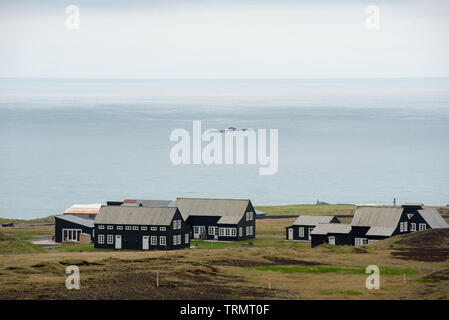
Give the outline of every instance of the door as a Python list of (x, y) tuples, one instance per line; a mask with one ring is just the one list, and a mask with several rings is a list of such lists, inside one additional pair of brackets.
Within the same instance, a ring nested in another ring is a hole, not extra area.
[(116, 235), (115, 238), (115, 249), (121, 249), (122, 247), (122, 239), (121, 235)]
[(328, 239), (328, 243), (331, 245), (335, 245), (335, 236), (329, 236)]
[(194, 226), (194, 239), (199, 239), (200, 235), (200, 227), (198, 226)]
[(214, 232), (214, 239), (217, 240), (218, 240), (218, 227), (213, 227), (214, 229), (213, 228)]
[(288, 238), (289, 240), (293, 240), (293, 232), (294, 232), (293, 228), (289, 228), (288, 231)]
[(149, 236), (143, 236), (142, 241), (142, 249), (145, 250), (149, 250)]
[(312, 232), (314, 228), (308, 228), (308, 240), (311, 240), (311, 232)]

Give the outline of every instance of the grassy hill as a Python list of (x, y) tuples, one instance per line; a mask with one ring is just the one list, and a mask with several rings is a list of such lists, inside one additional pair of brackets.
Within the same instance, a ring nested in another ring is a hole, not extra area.
[(314, 204), (295, 204), (297, 205), (275, 206), (256, 206), (256, 209), (266, 212), (267, 215), (353, 215), (355, 211), (356, 207), (355, 205), (336, 205), (328, 204), (330, 205)]

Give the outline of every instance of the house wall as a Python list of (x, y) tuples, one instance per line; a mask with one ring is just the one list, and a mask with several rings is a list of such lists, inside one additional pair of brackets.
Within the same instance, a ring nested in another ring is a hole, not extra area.
[[(139, 225), (139, 230), (132, 230), (133, 225), (130, 230), (126, 230), (126, 225), (116, 224), (104, 224), (104, 229), (99, 229), (99, 225), (95, 223), (95, 248), (102, 248), (115, 249), (115, 235), (122, 235), (122, 249), (128, 249), (143, 250), (143, 236), (150, 236), (149, 243), (149, 250), (170, 250), (181, 249), (190, 247), (190, 227), (186, 224), (178, 210), (177, 210), (169, 226), (161, 226)], [(173, 245), (173, 235), (181, 235), (181, 244), (177, 245)], [(173, 229), (173, 220), (181, 220), (181, 229)], [(107, 243), (107, 235), (112, 235), (114, 236), (112, 245)], [(151, 245), (151, 236), (157, 236), (157, 245)], [(160, 236), (166, 236), (166, 245), (160, 245)], [(104, 235), (104, 243), (102, 244), (98, 242), (99, 235)], [(189, 234), (188, 244), (185, 241), (185, 234)], [(111, 225), (113, 226), (113, 230), (108, 230), (106, 226)], [(123, 230), (117, 230), (117, 226), (123, 226)], [(157, 231), (152, 231), (150, 227), (156, 227)], [(166, 227), (165, 231), (160, 230), (161, 227)], [(147, 227), (147, 230), (142, 230), (142, 227)]]
[[(410, 220), (407, 215), (406, 210), (403, 210), (403, 212), (394, 232), (393, 232), (392, 236), (400, 234), (403, 234), (410, 233)], [(400, 231), (400, 223), (403, 222), (407, 224), (407, 231), (403, 232)]]
[(82, 225), (61, 219), (57, 217), (55, 217), (55, 242), (61, 242), (63, 241), (62, 236), (62, 230), (65, 229), (81, 229), (82, 233), (86, 233), (91, 235), (92, 239), (95, 236), (92, 234), (93, 228), (92, 228)]
[(419, 213), (416, 213), (409, 221), (409, 231), (412, 232), (410, 231), (411, 227), (411, 223), (416, 223), (416, 231), (419, 231), (419, 224), (426, 224), (426, 229), (431, 229), (431, 227), (423, 218)]
[[(309, 237), (309, 228), (313, 228), (310, 231), (311, 231), (317, 226), (315, 225), (312, 226), (308, 225), (291, 225), (293, 226), (286, 227), (286, 239), (289, 240), (288, 229), (293, 228), (293, 240), (295, 240), (310, 241)], [(304, 228), (304, 236), (302, 237), (299, 236), (299, 229), (300, 227)], [(340, 223), (340, 222), (337, 217), (333, 217), (333, 219), (329, 222), (332, 223)]]
[(312, 248), (315, 247), (324, 243), (328, 243), (328, 237), (330, 236), (334, 236), (335, 238), (335, 245), (352, 245), (353, 242), (352, 237), (352, 233), (346, 234), (342, 234), (330, 233), (326, 235), (312, 235), (311, 246)]

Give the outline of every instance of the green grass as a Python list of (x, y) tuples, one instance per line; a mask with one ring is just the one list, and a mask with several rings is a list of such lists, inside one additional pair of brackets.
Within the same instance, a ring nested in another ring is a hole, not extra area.
[(98, 249), (94, 248), (94, 244), (92, 242), (91, 244), (81, 245), (64, 245), (60, 247), (56, 248), (48, 249), (47, 250), (51, 252), (87, 252), (106, 251), (113, 251), (113, 249)]
[[(269, 271), (287, 273), (330, 273), (353, 274), (365, 274), (365, 268), (343, 268), (339, 267), (319, 266), (266, 266), (262, 267), (255, 267), (251, 269), (262, 271)], [(419, 273), (417, 270), (409, 268), (407, 269), (400, 269), (389, 267), (380, 267), (380, 275), (400, 275), (404, 274), (409, 275), (414, 275)]]
[(354, 214), (356, 207), (355, 205), (326, 205), (304, 204), (297, 204), (299, 205), (276, 206), (257, 206), (256, 209), (266, 212), (267, 215), (350, 215)]
[(54, 221), (54, 216), (48, 216), (48, 217), (32, 219), (28, 220), (24, 219), (16, 219), (4, 218), (0, 218), (0, 223), (53, 223)]
[(423, 283), (437, 283), (442, 281), (440, 279), (430, 278), (423, 278), (415, 280), (416, 282)]
[(253, 247), (259, 247), (257, 248), (266, 247), (271, 247), (278, 248), (291, 247), (299, 249), (304, 248), (310, 248), (310, 244), (308, 243), (293, 242), (285, 241), (285, 239), (279, 238), (275, 238), (265, 237), (263, 238), (256, 238), (251, 240), (247, 240), (226, 242), (217, 242), (198, 240), (191, 240), (191, 246), (196, 246), (197, 249), (221, 249), (235, 247), (249, 247), (251, 242), (253, 245)]
[(27, 241), (15, 240), (8, 240), (4, 241), (0, 241), (0, 254), (9, 254), (30, 253), (40, 253), (45, 252), (45, 250), (38, 246), (32, 243)]
[(337, 290), (321, 290), (317, 292), (319, 293), (317, 294), (327, 296), (338, 294), (340, 294), (352, 296), (357, 296), (362, 295), (362, 292), (350, 290), (343, 290), (345, 291)]

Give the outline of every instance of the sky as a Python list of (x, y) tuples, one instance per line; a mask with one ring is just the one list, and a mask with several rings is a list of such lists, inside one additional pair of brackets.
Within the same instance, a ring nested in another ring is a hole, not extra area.
[[(415, 0), (366, 1), (344, 0), (340, 1), (320, 0), (315, 1), (271, 0), (249, 1), (192, 0), (122, 1), (75, 0), (65, 1), (56, 0), (34, 1), (26, 0), (6, 1), (0, 0), (0, 77), (63, 78), (378, 78), (401, 77), (449, 77), (449, 38), (446, 33), (449, 28), (449, 2), (438, 0), (433, 1)], [(79, 29), (66, 28), (66, 8), (74, 4), (79, 10)], [(378, 8), (378, 19), (374, 16), (370, 5)]]

